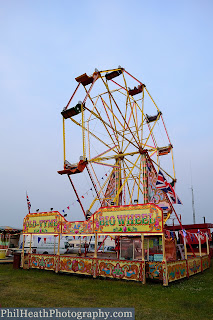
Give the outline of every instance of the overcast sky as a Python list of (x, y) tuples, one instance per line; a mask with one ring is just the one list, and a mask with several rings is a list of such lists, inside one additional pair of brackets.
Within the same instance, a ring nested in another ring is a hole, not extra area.
[[(0, 197), (1, 201), (0, 224), (21, 227), (23, 219), (27, 213), (26, 194), (27, 190), (32, 206), (32, 210), (48, 211), (51, 207), (60, 211), (71, 205), (70, 211), (66, 210), (68, 220), (79, 220), (83, 218), (74, 194), (66, 177), (58, 175), (57, 170), (63, 169), (62, 128), (62, 120), (60, 112), (67, 103), (76, 86), (75, 78), (83, 73), (92, 74), (95, 68), (101, 70), (114, 68), (120, 65), (133, 75), (144, 82), (163, 114), (174, 149), (176, 173), (178, 181), (176, 190), (184, 205), (175, 205), (184, 223), (192, 223), (191, 175), (195, 199), (196, 222), (202, 222), (205, 215), (207, 222), (213, 222), (212, 198), (211, 187), (213, 178), (212, 169), (213, 152), (212, 147), (212, 120), (213, 116), (212, 99), (213, 85), (212, 70), (213, 44), (212, 40), (213, 30), (213, 2), (209, 0), (161, 1), (129, 1), (124, 0), (92, 1), (39, 1), (9, 1), (0, 1), (0, 95), (1, 117), (0, 129), (1, 145), (0, 170)], [(84, 187), (84, 193), (89, 189), (89, 185)]]

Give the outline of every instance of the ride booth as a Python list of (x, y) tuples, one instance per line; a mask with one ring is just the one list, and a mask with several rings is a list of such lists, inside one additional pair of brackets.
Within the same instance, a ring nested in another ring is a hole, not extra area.
[[(176, 239), (169, 239), (166, 235), (166, 231), (163, 224), (163, 212), (159, 207), (151, 203), (139, 205), (116, 206), (101, 208), (97, 211), (87, 221), (81, 221), (69, 222), (57, 211), (52, 212), (29, 214), (24, 218), (23, 231), (24, 238), (29, 234), (31, 239), (35, 235), (55, 236), (58, 240), (55, 254), (40, 254), (32, 253), (31, 244), (27, 254), (25, 251), (23, 242), (21, 266), (25, 269), (34, 268), (70, 273), (90, 275), (95, 278), (99, 276), (120, 279), (140, 281), (145, 284), (147, 279), (153, 279), (162, 281), (164, 286), (175, 280), (188, 277), (196, 273), (201, 272), (210, 266), (209, 250), (207, 245), (207, 255), (200, 257), (192, 257), (188, 258), (186, 251), (184, 258), (177, 259), (177, 250)], [(66, 254), (60, 255), (60, 240), (62, 236), (70, 236), (82, 238), (90, 236), (95, 236), (95, 249), (91, 256), (85, 252), (84, 256)], [(98, 236), (108, 236), (115, 237), (116, 241), (116, 254), (111, 256), (98, 252)]]
[(17, 229), (7, 226), (3, 227), (0, 227), (0, 259), (6, 259), (13, 254), (16, 247), (18, 247), (18, 243), (20, 235), (22, 231), (21, 229)]

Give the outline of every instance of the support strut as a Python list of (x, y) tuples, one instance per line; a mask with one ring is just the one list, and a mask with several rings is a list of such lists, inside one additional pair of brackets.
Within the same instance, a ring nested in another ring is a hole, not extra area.
[(86, 168), (88, 172), (90, 178), (94, 188), (98, 199), (99, 199), (100, 205), (101, 203), (101, 201), (100, 196), (97, 189), (91, 174), (89, 169), (87, 164), (86, 167)]
[(68, 176), (69, 180), (72, 186), (77, 198), (82, 210), (84, 214), (86, 220), (86, 214), (80, 199), (77, 192), (71, 179), (69, 175)]

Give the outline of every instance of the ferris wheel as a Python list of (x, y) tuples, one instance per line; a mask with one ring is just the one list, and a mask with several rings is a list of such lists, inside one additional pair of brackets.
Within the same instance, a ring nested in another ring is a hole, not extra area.
[[(162, 206), (164, 210), (165, 220), (169, 218), (171, 211), (166, 195), (159, 191), (155, 193), (155, 184), (158, 170), (161, 169), (169, 180), (174, 183), (176, 180), (173, 153), (173, 147), (166, 128), (162, 112), (155, 102), (144, 83), (119, 66), (115, 69), (101, 71), (97, 70), (90, 76), (84, 74), (76, 78), (77, 86), (66, 106), (61, 113), (63, 118), (63, 139), (64, 169), (57, 172), (61, 174), (67, 174), (78, 198), (78, 193), (74, 186), (71, 178), (73, 174), (77, 174), (87, 170), (96, 194), (89, 207), (86, 211), (80, 202), (84, 215), (88, 212), (92, 212), (95, 205), (100, 207), (109, 206), (116, 206), (152, 202)], [(102, 184), (98, 176), (101, 169), (107, 169), (109, 173)], [(75, 148), (76, 141), (81, 145), (80, 154), (76, 154)]]

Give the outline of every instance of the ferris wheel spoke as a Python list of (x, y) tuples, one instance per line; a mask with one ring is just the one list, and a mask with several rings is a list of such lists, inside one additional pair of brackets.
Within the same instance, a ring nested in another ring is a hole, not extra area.
[[(103, 184), (98, 192), (98, 193), (100, 197), (101, 192), (103, 196), (103, 199), (101, 203), (102, 206), (103, 201), (106, 201), (109, 206), (110, 204), (108, 200), (107, 202), (107, 198), (106, 200), (105, 196), (103, 192), (105, 191), (103, 191), (106, 185), (109, 181), (111, 177), (111, 175), (113, 171), (113, 169), (110, 174), (106, 180), (105, 180), (104, 184)], [(94, 204), (98, 199), (98, 197), (96, 197), (93, 201), (89, 209), (89, 211), (91, 210)]]
[[(111, 93), (109, 96), (109, 91), (110, 93), (109, 89), (108, 84), (104, 82), (103, 78), (101, 78), (105, 85), (107, 90), (110, 103), (110, 105), (112, 116), (113, 114), (114, 116), (113, 109), (112, 104)], [(112, 117), (113, 120), (115, 132), (117, 132), (116, 123), (115, 124), (115, 119), (113, 115), (113, 119)], [(117, 136), (117, 140), (118, 142), (118, 138)]]
[[(147, 144), (145, 145), (146, 144), (142, 143), (142, 139), (140, 143), (141, 143), (141, 148), (142, 146), (144, 150), (145, 147), (147, 147), (154, 150), (155, 148), (154, 147)], [(129, 146), (131, 144), (129, 143), (128, 143), (123, 151), (125, 154), (125, 152)], [(139, 128), (140, 129), (142, 130), (142, 125), (140, 125)], [(132, 138), (131, 139), (132, 141)]]
[[(130, 98), (129, 92), (127, 86), (126, 80), (124, 74), (125, 73), (121, 73), (123, 74), (124, 84), (125, 82), (125, 86), (127, 93), (127, 95), (126, 106), (128, 101), (129, 101), (129, 103), (133, 117), (133, 119), (135, 126), (137, 136), (138, 140), (139, 143), (140, 140), (138, 132), (137, 115), (137, 110), (135, 107), (136, 114), (135, 112), (136, 118), (135, 118), (133, 109), (132, 102)], [(134, 106), (134, 103), (133, 104)]]
[[(126, 185), (127, 186), (127, 190), (129, 195), (129, 198), (131, 194), (129, 184), (129, 180), (127, 180), (125, 185), (124, 186), (124, 190), (126, 191), (125, 187)], [(126, 169), (124, 165), (124, 161), (123, 164), (123, 172), (124, 182), (126, 179), (127, 174), (126, 173)], [(126, 192), (124, 193), (125, 201), (125, 205), (126, 203)]]
[(117, 194), (114, 199), (114, 202), (117, 200), (126, 182), (131, 174), (137, 163), (140, 157), (140, 153), (136, 160), (134, 164), (126, 177), (126, 178), (121, 186), (118, 191)]
[[(112, 133), (111, 135), (108, 129), (108, 128), (104, 122), (103, 124), (108, 134), (114, 145), (116, 144), (116, 143), (113, 138)], [(118, 143), (117, 147), (119, 145), (119, 141), (117, 136), (115, 132), (112, 130), (116, 140), (117, 140), (117, 145)], [(97, 113), (98, 113), (99, 117), (101, 117), (100, 113), (97, 108), (95, 108)], [(111, 128), (112, 126), (111, 121), (110, 123)], [(102, 98), (101, 99), (102, 101)], [(118, 151), (119, 153), (119, 150)]]
[(114, 145), (114, 146), (105, 151), (98, 155), (90, 159), (90, 161), (92, 161), (98, 158), (101, 158), (99, 157), (113, 150), (118, 146), (116, 145)]
[(124, 117), (113, 96), (109, 89), (108, 84), (104, 82), (106, 81), (103, 80), (103, 77), (102, 80), (106, 87), (108, 91), (109, 95), (113, 101), (116, 107), (124, 121), (127, 126), (127, 127), (129, 131), (132, 135), (135, 141), (139, 148), (139, 144), (132, 132), (126, 121), (126, 119)]
[[(149, 157), (151, 157), (155, 154), (157, 153), (157, 149), (155, 150), (150, 154), (149, 153)], [(157, 159), (158, 159), (158, 158), (157, 157)]]
[[(125, 131), (124, 129), (123, 134), (121, 146), (121, 150), (123, 150), (124, 144), (125, 132), (127, 127), (125, 125)], [(127, 119), (128, 104), (126, 102), (125, 115), (125, 119)], [(129, 125), (131, 117), (131, 113), (127, 122), (128, 126)]]
[(155, 121), (154, 122), (154, 123), (151, 129), (147, 138), (146, 137), (146, 142), (144, 143), (144, 147), (146, 147), (146, 145), (151, 135), (158, 120), (160, 116), (160, 113), (159, 113)]
[(175, 180), (175, 178), (174, 178), (167, 172), (157, 163), (152, 159), (150, 159), (158, 168), (159, 169), (162, 171), (169, 177), (173, 180)]
[(140, 187), (141, 179), (142, 165), (142, 159), (141, 157), (140, 162), (139, 177), (138, 186), (137, 199), (139, 202), (139, 195), (141, 190)]
[(115, 159), (115, 160), (123, 158), (130, 155), (134, 155), (139, 154), (139, 151), (135, 151), (137, 152), (124, 153), (126, 154), (120, 153), (116, 155), (114, 155), (103, 157), (98, 157), (100, 158), (96, 157), (93, 159), (96, 161), (102, 161)]
[(91, 161), (87, 161), (89, 162), (104, 166), (107, 166), (113, 168), (119, 168), (119, 166), (106, 163), (99, 161), (100, 162), (93, 160), (89, 160)]
[[(114, 128), (109, 125), (105, 120), (93, 111), (88, 108), (85, 106), (85, 110), (86, 109), (90, 112), (103, 123), (104, 123), (110, 128), (116, 132), (116, 133), (122, 137), (122, 133), (121, 133)], [(131, 141), (127, 138), (125, 139), (130, 142), (130, 144), (136, 148), (138, 147)]]
[[(117, 120), (117, 121), (124, 130), (125, 128), (125, 127), (120, 121), (118, 118), (109, 107), (107, 103), (106, 103), (102, 97), (101, 98), (105, 109), (106, 110), (105, 106), (106, 107), (107, 107), (109, 111), (110, 111), (113, 118)], [(110, 119), (108, 114), (107, 111), (106, 111), (108, 119)], [(111, 124), (111, 121), (110, 122)]]
[[(141, 193), (143, 193), (142, 189), (140, 187), (141, 181), (137, 182), (137, 180), (136, 183), (138, 187), (138, 189), (139, 189)], [(125, 162), (126, 166), (129, 172), (131, 170), (129, 166), (127, 164), (125, 160)], [(132, 179), (135, 180), (136, 180), (135, 177), (134, 178), (133, 174), (131, 174)], [(141, 171), (140, 170), (139, 175), (141, 175)], [(140, 165), (141, 163), (143, 161), (140, 161)], [(140, 166), (141, 168), (141, 165)]]
[[(141, 123), (143, 124), (144, 122), (145, 117), (144, 114), (144, 91), (143, 89), (142, 96), (142, 109), (141, 113), (142, 115), (142, 119)], [(143, 140), (144, 130), (143, 125), (141, 127), (141, 144)]]
[[(95, 103), (93, 100), (91, 97), (92, 96), (89, 96), (90, 100), (92, 103), (93, 105), (92, 110), (93, 112), (95, 108), (100, 97), (98, 95), (96, 98)], [(90, 113), (88, 118), (87, 121), (88, 122), (90, 122), (91, 121), (92, 113)]]
[[(95, 110), (96, 110), (96, 111), (100, 118), (101, 118), (100, 112), (98, 111), (97, 106), (96, 108), (97, 102), (99, 97), (97, 97), (96, 102), (95, 104), (94, 102), (90, 95), (88, 93), (88, 96), (90, 100), (93, 105), (93, 107), (92, 111)], [(103, 123), (103, 125), (112, 141), (115, 146), (115, 143), (112, 137), (112, 136), (109, 131), (105, 123)], [(117, 138), (116, 135), (115, 136), (117, 141), (119, 140)], [(87, 94), (87, 91), (85, 87), (84, 87), (86, 92)], [(92, 114), (92, 112), (89, 117), (90, 118)], [(102, 101), (102, 97), (100, 97), (101, 99)]]
[[(126, 140), (125, 136), (125, 132), (127, 128), (127, 126), (126, 126), (124, 131), (123, 132), (122, 147), (122, 151), (124, 146), (124, 141)], [(130, 112), (129, 118), (127, 122), (128, 126), (130, 123), (130, 121), (132, 116), (132, 112)], [(126, 150), (129, 145), (129, 143), (128, 143), (125, 149)], [(127, 114), (128, 113), (125, 113), (125, 119)], [(132, 136), (131, 140), (132, 142), (133, 138)], [(127, 110), (127, 106), (126, 104), (126, 108)]]
[(133, 118), (135, 126), (137, 136), (139, 143), (140, 146), (140, 140), (138, 132), (138, 128), (137, 121), (134, 115), (134, 110), (132, 105), (130, 102), (130, 107), (132, 111)]
[[(102, 202), (100, 197), (101, 193), (104, 199), (105, 196), (103, 192), (103, 189), (100, 184), (96, 174), (93, 167), (91, 163), (90, 164), (91, 168), (94, 176), (96, 180), (99, 187), (99, 191), (98, 192), (97, 186), (94, 182), (93, 178), (90, 171), (88, 167), (88, 164), (86, 167), (90, 178), (92, 182), (97, 195), (97, 197), (99, 201), (101, 206), (102, 206)], [(108, 201), (106, 199), (106, 201), (108, 204), (109, 205)]]
[(147, 123), (148, 129), (149, 127), (149, 132), (151, 132), (151, 136), (153, 143), (155, 147), (156, 148), (157, 148), (157, 144), (153, 134), (153, 132), (150, 127), (150, 125), (151, 124)]
[(134, 179), (132, 190), (130, 195), (129, 204), (129, 205), (132, 204), (132, 198), (135, 186), (136, 181)]
[[(129, 95), (129, 97), (132, 102), (132, 103), (136, 103), (137, 106), (140, 111), (141, 113), (142, 111), (142, 109), (138, 103), (138, 101), (142, 101), (143, 97), (137, 100), (134, 99), (134, 97)], [(118, 92), (126, 97), (128, 96), (128, 94), (124, 92), (123, 92), (119, 89), (119, 90), (116, 91), (120, 91)], [(144, 91), (142, 91), (143, 96), (144, 95)], [(117, 84), (116, 81), (115, 84)], [(113, 92), (113, 91), (114, 90), (110, 91)]]
[[(130, 120), (133, 115), (133, 121), (134, 119), (134, 115), (132, 106), (132, 102), (130, 98), (129, 91), (127, 87), (127, 85), (125, 77), (123, 71), (122, 73), (125, 86), (125, 88), (124, 88), (126, 92), (127, 93), (124, 93), (126, 97), (126, 105), (125, 116), (125, 120), (126, 122), (127, 114), (127, 109), (129, 104), (130, 106), (130, 115), (126, 125), (126, 128), (128, 128), (130, 121)], [(122, 143), (122, 148), (123, 146), (123, 141)]]
[[(111, 126), (112, 127), (111, 119), (110, 118), (108, 113), (106, 109), (106, 106), (109, 108), (108, 105), (106, 104), (102, 97), (101, 96), (101, 100), (106, 114), (108, 119)], [(118, 135), (117, 136), (115, 132), (113, 132), (118, 144), (119, 146), (119, 142)], [(110, 110), (111, 113), (111, 110), (109, 109)]]
[[(111, 147), (107, 144), (93, 133), (86, 128), (84, 126), (85, 131), (88, 131), (91, 136), (92, 136), (100, 142), (102, 143), (107, 147), (108, 147), (109, 150), (110, 148)], [(72, 118), (70, 118), (71, 121), (77, 125), (81, 127), (83, 126), (78, 122)]]
[[(125, 164), (127, 162), (131, 164), (133, 167), (134, 165), (134, 163), (127, 158), (125, 158)], [(141, 168), (138, 166), (135, 167), (139, 170)]]

